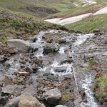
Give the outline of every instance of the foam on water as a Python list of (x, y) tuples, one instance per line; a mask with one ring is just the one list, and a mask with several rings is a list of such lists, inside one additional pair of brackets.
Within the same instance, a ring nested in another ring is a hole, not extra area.
[(10, 65), (9, 70), (8, 68), (8, 73), (13, 74), (14, 72), (18, 72), (18, 71), (20, 68), (20, 64), (18, 59), (16, 60), (13, 58), (10, 59), (10, 60), (6, 62), (6, 63)]
[[(66, 63), (61, 65), (57, 63), (59, 62), (56, 61), (55, 60), (51, 66), (51, 72), (52, 74), (61, 76), (65, 75), (72, 74), (73, 69), (72, 68), (72, 64), (70, 64)], [(63, 66), (66, 70), (63, 72), (56, 72), (55, 69), (58, 68), (63, 68)]]
[(60, 47), (59, 52), (60, 54), (64, 54), (65, 52), (65, 47)]
[(93, 34), (88, 34), (82, 35), (80, 34), (77, 38), (76, 43), (75, 41), (74, 46), (78, 46), (82, 44), (89, 38), (95, 35)]
[(95, 101), (93, 93), (91, 89), (91, 88), (93, 84), (92, 85), (93, 80), (92, 79), (92, 75), (90, 74), (86, 75), (85, 73), (84, 77), (85, 75), (85, 79), (81, 81), (82, 85), (82, 87), (85, 91), (86, 96), (87, 100), (87, 102), (82, 102), (81, 107), (98, 107), (97, 103)]

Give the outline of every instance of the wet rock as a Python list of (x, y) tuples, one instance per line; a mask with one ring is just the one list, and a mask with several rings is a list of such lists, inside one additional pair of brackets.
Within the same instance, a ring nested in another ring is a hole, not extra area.
[(46, 101), (46, 103), (48, 103), (50, 105), (57, 105), (61, 99), (62, 96), (60, 90), (57, 88), (49, 90), (48, 90), (44, 93), (44, 97)]
[(36, 51), (40, 48), (40, 44), (34, 43), (30, 43), (30, 48), (34, 50), (32, 51)]
[(32, 42), (36, 42), (38, 40), (36, 39), (38, 38), (34, 37), (29, 40)]
[(57, 52), (59, 49), (59, 45), (57, 44), (46, 44), (44, 47), (44, 52), (43, 53), (45, 54)]
[(65, 38), (61, 38), (58, 43), (61, 44), (65, 44), (66, 43), (66, 39)]
[(33, 86), (37, 86), (37, 76), (33, 75), (32, 75), (29, 80), (29, 83), (33, 85)]
[(75, 107), (75, 105), (73, 101), (69, 101), (64, 104), (68, 107)]
[(70, 63), (74, 61), (70, 58), (68, 59), (64, 59), (62, 62), (61, 60), (61, 64), (68, 63)]
[(8, 97), (6, 96), (0, 96), (0, 105), (5, 105), (8, 101)]
[(36, 98), (32, 96), (29, 96), (25, 95), (27, 96), (23, 95), (20, 97), (19, 106), (20, 107), (46, 107), (41, 103), (39, 102)]
[(55, 72), (65, 72), (67, 68), (66, 66), (62, 66), (54, 68)]
[(33, 73), (36, 73), (38, 70), (38, 65), (36, 64), (34, 64), (32, 65)]
[(107, 102), (107, 96), (105, 96), (104, 99), (105, 102)]
[(29, 42), (23, 40), (17, 39), (12, 39), (7, 41), (8, 46), (13, 48), (13, 47), (18, 49), (19, 51), (26, 52), (29, 48), (30, 44), (29, 46)]
[(20, 95), (19, 97), (16, 97), (10, 100), (5, 106), (6, 107), (18, 107), (19, 102), (20, 98)]
[(107, 107), (107, 102), (104, 102), (102, 106), (103, 107)]
[(27, 68), (26, 66), (24, 70), (29, 73), (32, 73), (33, 72), (32, 68), (31, 68), (27, 66)]
[(100, 35), (104, 33), (103, 32), (102, 33), (100, 29), (96, 29), (92, 32), (96, 35)]
[[(0, 64), (0, 73), (4, 71), (4, 67), (3, 64)], [(0, 78), (0, 80), (1, 80), (1, 79)]]
[(58, 81), (58, 76), (53, 75), (55, 74), (46, 73), (42, 75), (47, 77), (47, 79), (54, 81)]
[(58, 106), (54, 106), (57, 107), (68, 107), (64, 105), (56, 105)]
[(3, 55), (0, 55), (0, 62), (5, 62), (7, 59), (8, 58)]

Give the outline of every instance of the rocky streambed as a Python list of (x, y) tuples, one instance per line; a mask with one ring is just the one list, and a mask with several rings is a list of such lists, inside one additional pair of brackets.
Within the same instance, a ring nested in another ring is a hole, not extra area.
[[(96, 76), (100, 74), (95, 68), (95, 66), (101, 67), (103, 73), (106, 66), (103, 66), (105, 62), (101, 61), (103, 57), (107, 50), (106, 45), (107, 35), (83, 34), (69, 33), (64, 31), (56, 30), (50, 30), (46, 31), (42, 31), (37, 35), (27, 41), (16, 39), (14, 39), (7, 41), (7, 45), (0, 42), (0, 107), (101, 107), (96, 98), (95, 100), (94, 84)], [(92, 60), (99, 61), (99, 64), (91, 63)]]

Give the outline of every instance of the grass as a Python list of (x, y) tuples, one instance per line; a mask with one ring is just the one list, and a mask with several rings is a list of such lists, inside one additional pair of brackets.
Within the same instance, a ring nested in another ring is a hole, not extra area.
[(61, 103), (62, 104), (68, 101), (73, 99), (74, 98), (74, 94), (70, 92), (64, 92), (62, 96)]
[(106, 14), (104, 15), (91, 16), (78, 22), (76, 22), (72, 24), (66, 25), (65, 27), (70, 30), (72, 29), (72, 30), (84, 33), (91, 32), (95, 29), (98, 28), (102, 29), (103, 31), (107, 32), (107, 26), (106, 28), (107, 22), (107, 15)]
[(33, 36), (38, 33), (38, 32), (42, 30), (53, 29), (67, 30), (64, 27), (48, 23), (33, 17), (29, 15), (23, 14), (25, 15), (17, 13), (5, 10), (2, 11), (0, 11), (0, 14), (2, 14), (4, 15), (1, 15), (0, 20), (0, 32), (4, 32), (2, 33), (0, 33), (0, 41), (1, 41), (5, 40), (5, 36), (7, 39), (8, 37), (13, 38), (20, 38), (27, 39), (31, 36)]
[(106, 94), (107, 90), (107, 73), (105, 74), (104, 74), (100, 77), (96, 79), (96, 81), (97, 89), (96, 89), (98, 92), (98, 98), (101, 103), (105, 102), (104, 101), (104, 97), (107, 96), (107, 92)]
[(90, 59), (88, 63), (88, 67), (86, 67), (90, 70), (93, 70), (96, 63), (97, 63), (94, 59)]
[[(91, 17), (82, 21), (69, 25), (63, 27), (45, 22), (43, 21), (45, 18), (54, 17), (67, 17), (81, 14), (86, 13), (91, 11), (92, 12), (101, 7), (104, 2), (105, 5), (105, 0), (102, 1), (102, 2), (99, 0), (99, 3), (100, 4), (83, 7), (82, 8), (82, 4), (80, 0), (44, 0), (46, 1), (40, 0), (10, 0), (8, 3), (8, 0), (0, 0), (0, 32), (3, 32), (3, 34), (0, 33), (0, 41), (5, 41), (8, 37), (11, 38), (25, 38), (25, 39), (38, 33), (39, 31), (49, 29), (57, 29), (68, 30), (72, 31), (72, 30), (76, 31), (87, 32), (91, 31), (97, 27), (105, 25), (106, 26), (105, 22), (107, 21), (106, 14), (105, 16), (101, 16)], [(74, 3), (77, 3), (78, 5), (79, 6), (75, 6)], [(56, 10), (56, 12), (50, 13), (54, 10)], [(104, 27), (105, 31), (107, 27)], [(31, 9), (28, 9), (29, 8)]]
[[(84, 4), (80, 1), (82, 0), (44, 0), (46, 1), (42, 0), (12, 0), (8, 2), (8, 0), (0, 0), (0, 7), (16, 12), (20, 12), (25, 13), (38, 17), (42, 18), (46, 17), (44, 18), (49, 17), (67, 17), (81, 14), (89, 12), (93, 12), (97, 10), (101, 7), (104, 6), (106, 0), (100, 1), (102, 0), (97, 0), (98, 2), (98, 4), (94, 5), (84, 6), (86, 7), (81, 6)], [(59, 11), (57, 13), (49, 14), (49, 13), (45, 11), (47, 13), (41, 13), (44, 11), (45, 10), (44, 7), (49, 8), (51, 11), (51, 9), (55, 9)], [(37, 10), (37, 8), (35, 9), (33, 8), (33, 12), (32, 10), (32, 6), (33, 7), (38, 7), (44, 10), (42, 12), (40, 10), (39, 14), (36, 10)], [(31, 11), (30, 11), (25, 7), (29, 7)], [(78, 6), (75, 6), (75, 4), (78, 4)], [(41, 15), (41, 14), (45, 14), (46, 15)]]

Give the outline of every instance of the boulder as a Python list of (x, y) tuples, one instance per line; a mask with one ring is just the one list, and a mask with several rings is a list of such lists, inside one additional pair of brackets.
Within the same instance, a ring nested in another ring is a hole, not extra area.
[(20, 51), (24, 52), (28, 50), (30, 46), (29, 42), (23, 40), (17, 39), (10, 39), (12, 40), (8, 40), (7, 43), (9, 47), (13, 48), (13, 47), (18, 49)]
[(20, 97), (19, 106), (20, 107), (46, 107), (41, 103), (39, 102), (36, 98), (32, 96), (23, 95)]
[(60, 90), (57, 88), (49, 90), (48, 90), (44, 93), (43, 97), (44, 96), (46, 103), (48, 103), (50, 105), (57, 105), (61, 99), (62, 96)]
[(44, 52), (43, 53), (45, 54), (57, 52), (59, 49), (59, 45), (57, 44), (51, 44), (47, 43), (44, 47)]

